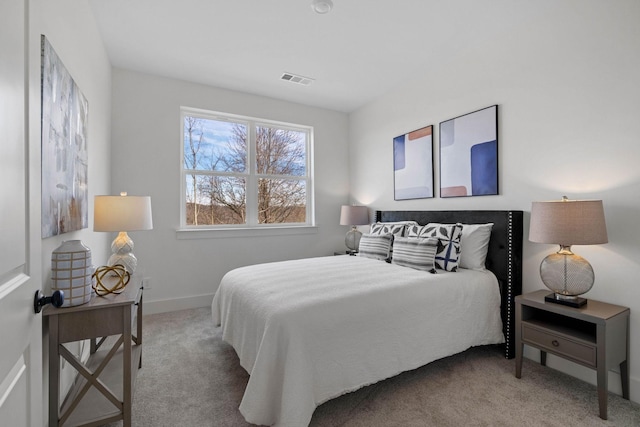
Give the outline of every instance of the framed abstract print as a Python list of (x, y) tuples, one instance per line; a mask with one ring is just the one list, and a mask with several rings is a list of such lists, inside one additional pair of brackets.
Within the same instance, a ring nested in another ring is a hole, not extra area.
[(494, 105), (480, 110), (457, 117), (440, 123), (440, 197), (455, 197), (493, 195), (498, 195), (498, 106)]
[(41, 38), (42, 48), (42, 99), (41, 122), (42, 165), (41, 236), (44, 238), (88, 227), (88, 189), (87, 185), (88, 169), (87, 137), (88, 131), (88, 102), (78, 87), (51, 45), (43, 34)]
[(434, 197), (433, 182), (433, 126), (430, 125), (397, 137), (393, 138), (394, 174), (394, 200), (402, 200)]

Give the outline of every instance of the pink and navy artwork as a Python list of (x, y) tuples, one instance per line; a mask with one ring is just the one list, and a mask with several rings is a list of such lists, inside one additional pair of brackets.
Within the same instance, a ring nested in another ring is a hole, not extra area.
[(433, 126), (431, 125), (394, 138), (394, 200), (401, 200), (433, 197), (433, 142), (432, 138)]
[(455, 197), (493, 195), (498, 195), (498, 149), (497, 116), (498, 106), (494, 105), (468, 114), (445, 121), (440, 123), (440, 197)]

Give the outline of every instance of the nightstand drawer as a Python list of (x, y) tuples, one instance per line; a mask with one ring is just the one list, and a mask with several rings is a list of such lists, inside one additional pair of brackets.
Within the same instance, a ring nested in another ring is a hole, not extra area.
[(524, 321), (522, 323), (522, 339), (524, 343), (530, 344), (541, 349), (573, 360), (591, 367), (597, 367), (596, 346), (568, 338), (564, 336), (528, 323)]

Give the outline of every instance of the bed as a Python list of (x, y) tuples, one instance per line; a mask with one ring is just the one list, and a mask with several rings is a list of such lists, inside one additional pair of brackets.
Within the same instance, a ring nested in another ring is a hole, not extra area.
[(521, 293), (522, 211), (380, 211), (375, 214), (377, 222), (388, 223), (412, 220), (419, 224), (436, 223), (493, 224), (487, 252), (486, 269), (459, 269), (455, 272), (439, 271), (435, 274), (361, 256), (331, 256), (262, 264), (235, 269), (225, 275), (214, 297), (212, 311), (214, 323), (222, 327), (223, 339), (235, 348), (241, 365), (250, 375), (240, 409), (246, 420), (254, 424), (284, 426), (307, 426), (316, 407), (325, 401), (376, 382), (479, 345), (504, 345), (505, 358), (513, 357), (514, 297)]

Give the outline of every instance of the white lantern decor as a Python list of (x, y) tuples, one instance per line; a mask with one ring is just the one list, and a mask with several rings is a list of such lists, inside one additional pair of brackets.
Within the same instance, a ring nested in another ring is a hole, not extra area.
[(92, 265), (91, 250), (79, 240), (69, 240), (64, 242), (52, 252), (51, 276), (52, 278), (52, 291), (60, 290), (64, 292), (64, 300), (63, 307), (67, 307), (79, 305), (89, 302), (92, 292), (92, 276), (94, 269)]

